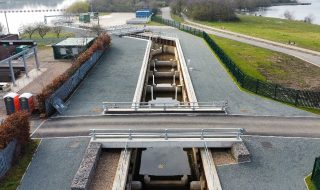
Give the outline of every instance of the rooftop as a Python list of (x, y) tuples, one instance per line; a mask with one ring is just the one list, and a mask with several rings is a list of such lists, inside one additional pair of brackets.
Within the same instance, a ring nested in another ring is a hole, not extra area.
[(68, 38), (54, 45), (55, 46), (84, 46), (90, 43), (90, 42), (94, 40), (94, 38)]

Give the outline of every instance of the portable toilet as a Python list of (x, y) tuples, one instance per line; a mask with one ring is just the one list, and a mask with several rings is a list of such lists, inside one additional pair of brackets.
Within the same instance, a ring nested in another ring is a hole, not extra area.
[(90, 23), (90, 14), (86, 13), (83, 13), (79, 15), (79, 21), (85, 23)]
[(34, 109), (34, 105), (33, 96), (31, 93), (24, 93), (19, 96), (19, 98), (20, 106), (21, 110), (25, 110), (29, 112), (30, 113), (32, 113)]
[(9, 115), (15, 112), (20, 110), (19, 95), (17, 93), (11, 92), (9, 93), (4, 96), (4, 100), (6, 108), (7, 114)]

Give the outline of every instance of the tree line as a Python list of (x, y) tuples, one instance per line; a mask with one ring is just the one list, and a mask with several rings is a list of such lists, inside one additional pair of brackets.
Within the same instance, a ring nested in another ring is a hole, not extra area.
[(265, 7), (270, 6), (274, 4), (281, 3), (288, 3), (297, 2), (294, 0), (174, 0), (170, 5), (173, 14), (179, 15), (182, 13), (186, 14), (190, 18), (199, 20), (216, 21), (233, 21), (238, 19), (235, 13), (238, 10), (252, 10), (256, 9), (260, 7)]

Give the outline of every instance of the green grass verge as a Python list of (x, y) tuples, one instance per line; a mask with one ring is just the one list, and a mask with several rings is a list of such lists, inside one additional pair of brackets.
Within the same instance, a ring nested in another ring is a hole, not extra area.
[(151, 21), (146, 24), (149, 26), (166, 26), (166, 25), (153, 21)]
[[(64, 32), (60, 33), (59, 39), (60, 38), (73, 37), (76, 35), (73, 33)], [(57, 35), (55, 33), (51, 32), (47, 33), (44, 37), (44, 39), (49, 38), (57, 38)], [(32, 35), (31, 39), (42, 39), (40, 35), (36, 32)], [(21, 37), (23, 39), (29, 39), (29, 36), (26, 34), (22, 34)]]
[(178, 22), (183, 23), (184, 23), (184, 19), (182, 17), (175, 14), (170, 13), (172, 14), (171, 15), (172, 19)]
[[(237, 86), (239, 89), (240, 90), (246, 93), (261, 97), (262, 98), (268, 99), (270, 100), (277, 101), (273, 99), (268, 97), (262, 96), (253, 92), (250, 91), (241, 87), (234, 76), (230, 73), (227, 67), (222, 63), (221, 64), (222, 66), (225, 70), (229, 76)], [(320, 109), (309, 108), (298, 106), (294, 106), (294, 105), (283, 102), (280, 102), (289, 106), (300, 109), (316, 114), (320, 115)], [(210, 46), (205, 42), (207, 41), (203, 40), (207, 45), (207, 46), (216, 58), (221, 62), (221, 61), (214, 51), (210, 48)]]
[(108, 15), (111, 13), (105, 12), (99, 12), (99, 16), (103, 16)]
[(0, 190), (14, 190), (19, 186), (21, 179), (25, 172), (28, 166), (32, 159), (33, 155), (37, 148), (40, 142), (40, 140), (33, 140), (31, 141), (30, 141), (26, 148), (26, 152), (22, 157), (9, 171), (6, 175), (0, 182)]
[(311, 180), (311, 174), (305, 178), (305, 181), (307, 186), (309, 190), (317, 190), (312, 181)]
[(252, 36), (266, 39), (286, 44), (290, 41), (294, 41), (297, 46), (304, 48), (320, 51), (320, 26), (311, 24), (305, 23), (301, 21), (291, 21), (282, 19), (263, 17), (255, 16), (239, 15), (240, 21), (236, 22), (199, 22), (206, 25), (215, 27), (219, 28), (223, 28), (227, 30), (244, 34)]
[(210, 36), (225, 52), (244, 73), (254, 78), (258, 79), (262, 81), (269, 82), (281, 85), (285, 87), (292, 88), (300, 90), (320, 90), (320, 68), (297, 58), (281, 53), (262, 48), (257, 47), (243, 43), (231, 40), (210, 35)]

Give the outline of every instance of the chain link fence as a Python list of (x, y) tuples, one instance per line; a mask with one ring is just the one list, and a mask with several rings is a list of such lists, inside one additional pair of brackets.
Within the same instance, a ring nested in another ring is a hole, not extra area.
[(222, 48), (218, 46), (215, 42), (207, 33), (203, 31), (180, 23), (176, 21), (164, 19), (157, 16), (153, 16), (152, 20), (166, 25), (174, 27), (180, 30), (194, 35), (203, 38), (225, 66), (234, 77), (238, 83), (241, 87), (247, 90), (266, 97), (282, 102), (298, 106), (320, 109), (320, 92), (316, 91), (298, 90), (281, 86), (281, 85), (262, 81), (245, 74), (223, 50)]

